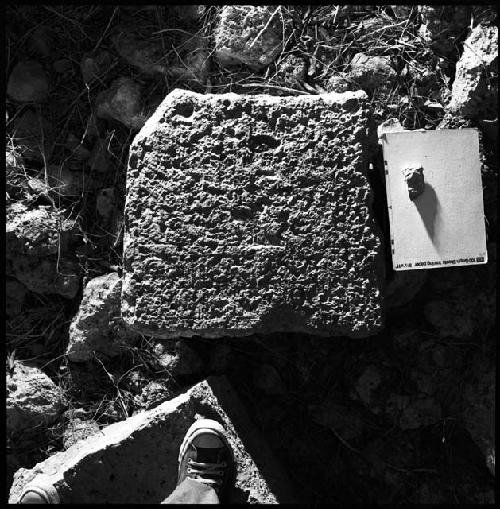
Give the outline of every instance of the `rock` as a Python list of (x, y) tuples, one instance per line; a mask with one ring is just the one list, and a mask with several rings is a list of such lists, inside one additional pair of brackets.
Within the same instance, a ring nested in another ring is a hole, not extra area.
[(118, 54), (130, 65), (140, 69), (143, 73), (151, 75), (158, 74), (166, 74), (167, 68), (164, 64), (164, 53), (161, 42), (156, 43), (150, 40), (139, 39), (130, 33), (124, 31), (117, 34), (111, 38), (113, 44)]
[(6, 305), (5, 310), (7, 315), (11, 318), (20, 314), (22, 310), (25, 298), (28, 292), (25, 286), (20, 283), (16, 280), (11, 279), (6, 281), (5, 285)]
[(14, 277), (31, 291), (42, 294), (57, 294), (70, 299), (75, 296), (79, 288), (79, 267), (70, 259), (66, 258), (65, 253), (70, 249), (76, 230), (76, 224), (74, 220), (66, 219), (64, 212), (59, 213), (55, 212), (49, 206), (40, 206), (30, 210), (20, 202), (7, 206), (6, 245), (7, 273)]
[(171, 399), (173, 395), (172, 391), (164, 384), (156, 381), (151, 381), (144, 387), (139, 395), (134, 397), (134, 403), (140, 410), (139, 411), (151, 409), (160, 404)]
[(277, 70), (273, 80), (277, 81), (282, 86), (294, 88), (301, 85), (307, 79), (307, 63), (303, 57), (293, 54), (289, 54), (277, 64)]
[(7, 373), (6, 385), (7, 389), (6, 424), (8, 432), (19, 432), (30, 429), (36, 426), (45, 426), (54, 422), (62, 411), (63, 407), (63, 399), (61, 391), (53, 381), (38, 368), (29, 366), (16, 360), (12, 371)]
[(392, 68), (390, 57), (384, 56), (370, 56), (363, 53), (357, 53), (353, 58), (350, 64), (349, 78), (360, 86), (363, 90), (372, 91), (380, 87), (386, 88), (397, 76), (396, 71)]
[(69, 360), (75, 362), (81, 362), (93, 359), (95, 352), (111, 356), (118, 354), (135, 339), (135, 335), (126, 329), (120, 316), (120, 296), (122, 284), (121, 278), (115, 273), (111, 273), (90, 280), (84, 289), (79, 309), (69, 328), (69, 341), (66, 353)]
[(9, 503), (17, 502), (24, 486), (42, 473), (50, 474), (50, 480), (57, 488), (62, 503), (139, 503), (156, 504), (165, 499), (175, 489), (178, 467), (178, 454), (181, 443), (190, 425), (200, 416), (215, 419), (223, 425), (235, 457), (236, 476), (235, 487), (228, 494), (228, 503), (281, 503), (294, 502), (293, 493), (289, 480), (265, 441), (253, 424), (234, 390), (224, 377), (210, 377), (179, 396), (156, 407), (104, 428), (97, 434), (80, 441), (65, 451), (54, 454), (30, 470), (21, 469), (16, 473), (9, 495)]
[(260, 389), (265, 393), (269, 395), (282, 395), (286, 393), (286, 388), (280, 376), (275, 368), (268, 364), (263, 364), (258, 366), (254, 374), (253, 379), (254, 385)]
[(215, 46), (215, 58), (224, 66), (231, 66), (244, 64), (255, 70), (261, 69), (272, 63), (282, 51), (284, 38), (282, 17), (287, 16), (282, 6), (263, 6), (227, 5), (222, 8), (214, 34)]
[(47, 100), (49, 92), (49, 83), (48, 78), (41, 64), (32, 60), (20, 62), (16, 65), (10, 74), (7, 86), (7, 94), (14, 100), (20, 102), (31, 102), (40, 103)]
[(66, 250), (77, 228), (74, 220), (66, 218), (63, 212), (59, 213), (54, 211), (51, 206), (39, 206), (29, 210), (23, 203), (16, 203), (7, 207), (6, 236), (6, 248), (7, 258), (14, 258), (21, 254), (37, 257), (55, 254)]
[(352, 89), (352, 84), (349, 80), (348, 73), (338, 73), (331, 76), (326, 84), (326, 88), (327, 92), (343, 93)]
[(410, 166), (402, 169), (403, 176), (406, 184), (409, 197), (410, 200), (414, 200), (423, 194), (425, 188), (425, 184), (423, 168), (420, 166)]
[(14, 150), (6, 149), (6, 158), (5, 162), (6, 166), (6, 173), (12, 172), (16, 172), (21, 171), (24, 165), (23, 157)]
[(172, 352), (172, 343), (159, 341), (155, 344), (155, 352), (158, 356), (158, 360), (161, 366), (167, 370), (173, 376), (177, 376), (192, 375), (200, 373), (204, 366), (204, 362), (194, 348), (193, 348), (184, 341), (180, 340), (175, 343), (175, 350)]
[[(366, 173), (367, 115), (363, 91), (340, 94), (271, 97), (266, 95), (200, 94), (178, 90), (168, 95), (134, 140), (130, 148), (125, 215), (122, 315), (132, 329), (161, 338), (243, 336), (257, 333), (304, 332), (322, 336), (345, 335), (357, 337), (375, 333), (381, 327), (381, 248), (369, 207), (371, 191)], [(169, 160), (166, 168), (158, 163)]]
[(471, 6), (462, 5), (420, 5), (417, 7), (422, 23), (419, 32), (422, 39), (429, 44), (435, 53), (446, 56), (452, 55), (457, 40), (470, 24), (471, 20)]
[(108, 51), (102, 51), (94, 56), (87, 55), (82, 58), (80, 65), (81, 74), (85, 83), (90, 84), (94, 81), (101, 79), (107, 73), (114, 63), (114, 57)]
[(464, 51), (456, 66), (455, 78), (452, 88), (452, 96), (447, 108), (449, 112), (462, 115), (467, 118), (495, 118), (497, 114), (498, 79), (495, 77), (498, 71), (498, 27), (494, 25), (487, 26), (479, 25), (472, 32), (464, 44)]
[(412, 301), (424, 285), (427, 279), (427, 270), (408, 270), (406, 271), (395, 271), (392, 278), (389, 282), (385, 294), (385, 302), (388, 309), (405, 305)]
[(87, 438), (95, 434), (100, 431), (100, 426), (96, 421), (90, 420), (83, 420), (79, 418), (74, 418), (67, 423), (64, 429), (62, 438), (63, 442), (63, 447), (65, 451), (78, 442)]
[(26, 110), (23, 114), (13, 120), (13, 135), (16, 148), (25, 159), (43, 162), (50, 159), (52, 150), (53, 130), (53, 125), (38, 113), (31, 110)]
[(489, 360), (483, 359), (477, 354), (472, 360), (470, 372), (472, 373), (472, 377), (467, 379), (463, 395), (464, 403), (464, 412), (463, 417), (465, 425), (471, 436), (485, 456), (487, 466), (493, 476), (495, 475), (495, 367)]
[(113, 119), (136, 131), (141, 129), (147, 117), (143, 112), (141, 104), (142, 103), (141, 86), (129, 78), (124, 77), (114, 80), (109, 89), (98, 94), (96, 101), (96, 115), (100, 118)]

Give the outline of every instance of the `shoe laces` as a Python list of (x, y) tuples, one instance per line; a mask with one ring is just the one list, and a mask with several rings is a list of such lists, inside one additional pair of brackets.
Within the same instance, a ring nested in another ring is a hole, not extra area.
[(223, 482), (224, 470), (227, 466), (226, 462), (215, 463), (203, 462), (196, 462), (190, 458), (188, 461), (187, 476), (193, 479), (198, 479), (205, 483), (217, 486), (221, 486)]

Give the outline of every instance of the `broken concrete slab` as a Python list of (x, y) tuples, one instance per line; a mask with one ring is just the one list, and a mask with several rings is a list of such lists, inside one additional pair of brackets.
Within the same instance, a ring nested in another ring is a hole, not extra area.
[(229, 501), (235, 503), (270, 503), (293, 502), (293, 496), (289, 481), (266, 444), (252, 424), (238, 397), (225, 377), (209, 377), (181, 395), (154, 408), (107, 427), (96, 434), (78, 442), (65, 451), (57, 453), (29, 470), (21, 469), (16, 472), (8, 503), (16, 503), (24, 486), (35, 479), (37, 475), (46, 474), (56, 488), (62, 503), (160, 503), (174, 490), (177, 478), (178, 454), (182, 440), (189, 427), (198, 416), (214, 419), (222, 423), (227, 431), (229, 440), (235, 455), (237, 473), (236, 484)]
[(383, 256), (379, 235), (371, 213), (372, 194), (367, 175), (367, 103), (364, 91), (285, 97), (198, 94), (177, 89), (168, 95), (131, 145), (127, 176), (126, 227), (124, 238), (124, 278), (122, 294), (122, 316), (130, 327), (140, 332), (162, 338), (198, 335), (206, 337), (241, 336), (257, 333), (302, 332), (325, 336), (364, 336), (375, 333), (382, 325), (381, 287)]

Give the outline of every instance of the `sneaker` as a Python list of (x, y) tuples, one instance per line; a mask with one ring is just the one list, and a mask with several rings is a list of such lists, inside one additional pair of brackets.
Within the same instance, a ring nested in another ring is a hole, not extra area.
[(220, 498), (226, 494), (228, 489), (234, 481), (235, 468), (233, 451), (226, 437), (226, 433), (223, 427), (219, 422), (209, 419), (199, 419), (189, 428), (182, 443), (179, 454), (179, 468), (177, 485), (187, 478), (204, 483), (212, 487)]
[(40, 474), (31, 482), (25, 486), (18, 500), (17, 504), (59, 504), (61, 503), (59, 495), (56, 489), (52, 483), (50, 477)]

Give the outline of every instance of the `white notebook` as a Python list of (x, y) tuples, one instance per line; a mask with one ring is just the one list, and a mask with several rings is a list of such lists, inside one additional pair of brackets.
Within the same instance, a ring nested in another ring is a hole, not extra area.
[[(380, 141), (383, 149), (386, 185), (389, 211), (392, 259), (394, 270), (407, 270), (437, 268), (452, 266), (483, 264), (487, 262), (486, 238), (479, 150), (479, 138), (477, 129), (458, 129), (460, 130), (410, 131), (393, 132), (382, 135)], [(423, 169), (424, 182), (422, 194), (411, 200), (403, 171), (410, 167)]]

